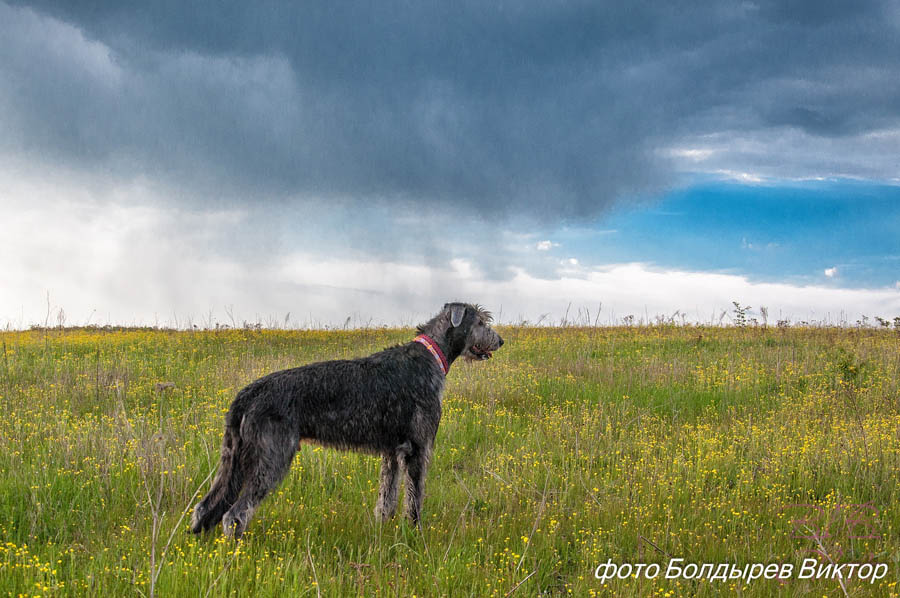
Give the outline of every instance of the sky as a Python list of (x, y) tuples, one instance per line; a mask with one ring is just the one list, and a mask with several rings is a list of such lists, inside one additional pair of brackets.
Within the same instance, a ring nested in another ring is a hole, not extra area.
[(652, 2), (378, 2), (7, 2), (0, 0), (0, 324), (15, 329), (37, 324), (241, 325), (244, 321), (293, 326), (416, 324), (451, 300), (479, 301), (505, 322), (618, 322), (628, 316), (728, 323), (734, 300), (758, 317), (838, 323), (900, 314), (900, 5), (892, 1)]

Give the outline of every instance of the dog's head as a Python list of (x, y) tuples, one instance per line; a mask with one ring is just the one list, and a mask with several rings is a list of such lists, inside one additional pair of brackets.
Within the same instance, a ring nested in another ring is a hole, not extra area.
[(504, 341), (491, 327), (492, 314), (477, 304), (457, 303), (446, 303), (439, 317), (446, 318), (449, 324), (445, 334), (451, 353), (460, 355), (469, 360), (485, 360), (490, 358), (493, 352), (500, 348)]

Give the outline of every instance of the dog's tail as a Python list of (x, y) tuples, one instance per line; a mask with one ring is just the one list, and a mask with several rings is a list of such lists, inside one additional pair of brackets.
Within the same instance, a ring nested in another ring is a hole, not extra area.
[(243, 418), (246, 389), (236, 397), (226, 417), (226, 423), (218, 469), (209, 491), (193, 510), (190, 530), (195, 534), (212, 529), (220, 522), (223, 516), (235, 501), (243, 485), (243, 473), (239, 465), (241, 446), (240, 425)]

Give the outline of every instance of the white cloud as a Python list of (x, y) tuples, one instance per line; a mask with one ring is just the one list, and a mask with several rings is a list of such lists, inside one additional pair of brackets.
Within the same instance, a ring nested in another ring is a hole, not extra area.
[(544, 240), (538, 242), (535, 246), (537, 250), (542, 251), (548, 251), (553, 247), (557, 247), (560, 245), (557, 243), (555, 243), (549, 240)]
[(715, 152), (715, 150), (707, 148), (672, 148), (667, 151), (668, 155), (674, 158), (695, 162), (699, 162), (709, 159)]
[(502, 309), (504, 321), (535, 320), (545, 313), (551, 314), (551, 321), (559, 321), (569, 304), (595, 309), (602, 301), (601, 322), (615, 321), (628, 314), (651, 317), (682, 310), (689, 320), (703, 322), (717, 321), (722, 310), (730, 311), (734, 300), (752, 307), (751, 314), (761, 306), (769, 307), (770, 319), (853, 321), (861, 315), (900, 315), (900, 293), (893, 289), (854, 290), (772, 283), (754, 283), (741, 276), (685, 271), (660, 271), (639, 263), (617, 264), (591, 269), (582, 267), (575, 270), (562, 265), (555, 279), (537, 278), (522, 268), (514, 268), (514, 277), (504, 281), (487, 280), (475, 274), (476, 270), (457, 267), (445, 270), (396, 263), (360, 262), (339, 259), (322, 262), (313, 255), (297, 254), (285, 259), (276, 270), (280, 284), (315, 283), (323, 287), (306, 291), (304, 300), (314, 304), (313, 311), (325, 321), (338, 321), (352, 313), (369, 314), (377, 321), (392, 321), (413, 316), (426, 317), (429, 310), (449, 299), (468, 299), (484, 303), (496, 311)]
[(836, 267), (832, 267), (830, 268), (826, 268), (824, 271), (825, 276), (831, 278), (835, 277), (837, 273), (837, 269)]
[(4, 3), (0, 3), (0, 17), (8, 26), (4, 28), (3, 48), (10, 54), (17, 53), (16, 59), (39, 55), (44, 59), (56, 63), (64, 63), (71, 69), (74, 76), (88, 79), (91, 85), (97, 85), (113, 87), (119, 83), (123, 72), (113, 58), (111, 50), (105, 45), (94, 40), (87, 39), (79, 29), (69, 24), (55, 19), (42, 16), (29, 9), (20, 9), (11, 7)]
[[(748, 129), (740, 132), (730, 129), (680, 139), (678, 144), (702, 144), (704, 150), (703, 159), (699, 160), (697, 155), (677, 149), (664, 151), (677, 171), (694, 173), (701, 172), (748, 184), (762, 184), (778, 181), (819, 181), (839, 178), (896, 181), (896, 156), (900, 141), (900, 128), (886, 128), (854, 134), (833, 136), (808, 133), (797, 127), (758, 130)], [(872, 68), (867, 76), (875, 77), (866, 86), (876, 90), (890, 74)]]
[[(353, 324), (416, 324), (448, 300), (465, 299), (484, 303), (508, 321), (535, 320), (548, 313), (551, 321), (560, 321), (568, 305), (594, 310), (602, 302), (601, 322), (613, 322), (630, 313), (639, 317), (683, 311), (691, 321), (714, 322), (723, 310), (730, 311), (732, 301), (769, 308), (770, 319), (853, 321), (861, 315), (900, 316), (900, 283), (881, 289), (846, 289), (756, 282), (734, 275), (654, 269), (647, 264), (630, 263), (591, 267), (573, 257), (556, 262), (555, 269), (537, 275), (520, 260), (506, 278), (486, 275), (481, 260), (455, 256), (432, 263), (403, 261), (359, 254), (337, 255), (311, 242), (303, 246), (240, 249), (237, 245), (248, 226), (248, 213), (237, 211), (190, 211), (153, 207), (154, 192), (136, 183), (127, 187), (110, 189), (102, 202), (90, 191), (69, 184), (25, 183), (11, 179), (0, 168), (0, 186), (5, 193), (0, 215), (1, 260), (4, 265), (4, 282), (0, 298), (0, 326), (26, 327), (46, 320), (46, 292), (50, 292), (51, 310), (64, 308), (70, 324), (165, 324), (206, 323), (211, 311), (212, 321), (231, 323), (225, 306), (232, 306), (235, 320), (282, 322), (289, 311), (293, 325), (339, 324), (351, 315)], [(31, 197), (45, 198), (37, 207)]]
[(736, 181), (747, 184), (757, 184), (765, 182), (765, 177), (755, 173), (726, 169), (717, 169), (712, 171), (715, 174), (727, 179), (735, 180)]
[(662, 271), (637, 263), (585, 267), (574, 258), (563, 260), (554, 274), (539, 278), (522, 267), (512, 268), (512, 276), (503, 281), (485, 277), (476, 261), (456, 258), (439, 265), (325, 255), (312, 248), (280, 252), (261, 263), (250, 262), (239, 254), (223, 254), (212, 249), (234, 237), (245, 216), (236, 212), (198, 213), (58, 200), (52, 212), (30, 211), (23, 202), (7, 213), (0, 228), (8, 252), (4, 256), (7, 283), (0, 297), (0, 326), (24, 327), (45, 321), (48, 290), (53, 311), (63, 307), (70, 323), (181, 324), (205, 324), (211, 312), (213, 322), (231, 323), (225, 306), (232, 306), (235, 320), (282, 322), (289, 311), (292, 325), (338, 324), (350, 316), (353, 324), (416, 324), (449, 299), (475, 300), (502, 314), (503, 321), (532, 320), (547, 312), (551, 321), (559, 321), (569, 304), (593, 310), (602, 302), (601, 322), (614, 322), (628, 314), (651, 317), (680, 310), (692, 321), (712, 322), (736, 300), (745, 305), (769, 307), (770, 319), (854, 320), (862, 314), (890, 317), (900, 313), (900, 288), (857, 290), (751, 282), (740, 276), (700, 272)]

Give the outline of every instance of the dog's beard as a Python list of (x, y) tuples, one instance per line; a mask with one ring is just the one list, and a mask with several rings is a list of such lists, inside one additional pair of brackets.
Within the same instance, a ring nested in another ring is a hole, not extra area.
[(464, 358), (469, 361), (480, 361), (490, 359), (492, 356), (492, 352), (497, 349), (487, 349), (476, 345), (472, 345), (466, 349), (463, 355)]

